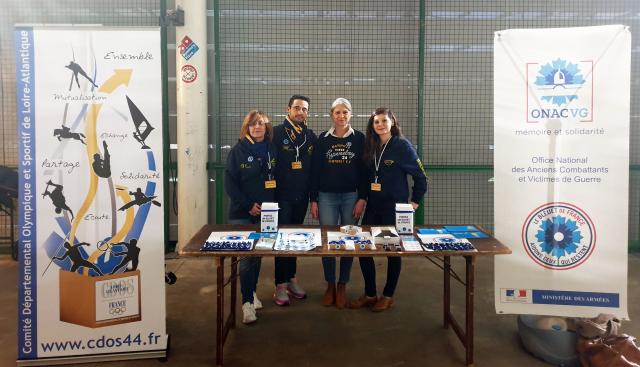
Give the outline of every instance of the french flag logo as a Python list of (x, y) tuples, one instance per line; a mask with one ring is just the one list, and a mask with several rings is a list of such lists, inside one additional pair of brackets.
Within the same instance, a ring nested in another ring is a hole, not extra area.
[(507, 289), (506, 291), (506, 295), (507, 297), (516, 298), (527, 298), (528, 294), (528, 291), (525, 289)]

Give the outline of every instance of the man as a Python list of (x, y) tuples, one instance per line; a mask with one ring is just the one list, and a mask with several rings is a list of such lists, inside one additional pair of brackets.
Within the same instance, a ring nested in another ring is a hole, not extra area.
[(113, 245), (124, 245), (127, 251), (117, 252), (112, 253), (115, 256), (124, 256), (120, 263), (112, 270), (111, 274), (115, 274), (119, 270), (124, 267), (130, 262), (132, 263), (132, 267), (131, 271), (135, 271), (138, 265), (140, 249), (137, 245), (137, 239), (132, 239), (128, 242), (121, 242)]
[(103, 141), (104, 155), (103, 159), (99, 153), (95, 153), (93, 158), (94, 158), (92, 165), (94, 171), (97, 176), (105, 178), (109, 178), (111, 176), (110, 163), (110, 155), (108, 150), (108, 146), (106, 142), (107, 141)]
[[(310, 99), (302, 95), (293, 95), (289, 100), (286, 118), (282, 124), (273, 128), (273, 142), (278, 149), (277, 165), (275, 171), (275, 177), (278, 184), (276, 190), (276, 196), (279, 206), (279, 224), (303, 224), (309, 201), (309, 186), (313, 148), (317, 138), (313, 131), (307, 127), (307, 118), (309, 111)], [(276, 290), (274, 295), (275, 303), (281, 306), (290, 305), (290, 295), (298, 299), (306, 299), (306, 293), (297, 283), (295, 279), (296, 271), (296, 257), (275, 257), (275, 276)]]
[(69, 257), (72, 263), (72, 268), (71, 266), (70, 272), (76, 272), (80, 267), (89, 268), (93, 270), (101, 276), (104, 275), (100, 269), (94, 264), (85, 259), (82, 255), (80, 251), (80, 246), (90, 246), (90, 244), (84, 242), (76, 244), (72, 246), (68, 241), (65, 241), (64, 246), (67, 249), (62, 257), (54, 256), (52, 259), (62, 261), (66, 258)]
[[(45, 189), (45, 191), (42, 195), (42, 197), (48, 196), (50, 197), (55, 208), (55, 213), (60, 214), (64, 210), (70, 212), (73, 221), (74, 217), (73, 212), (66, 203), (66, 199), (63, 193), (63, 185), (56, 184), (49, 180)], [(54, 187), (53, 191), (48, 191), (50, 185)]]
[(81, 66), (73, 61), (70, 61), (69, 65), (66, 65), (65, 68), (67, 68), (72, 71), (72, 76), (70, 85), (69, 90), (71, 90), (72, 85), (74, 78), (78, 87), (79, 89), (80, 87), (79, 81), (78, 77), (78, 73), (79, 74), (89, 81), (93, 86), (97, 88), (98, 87), (95, 83), (86, 73)]

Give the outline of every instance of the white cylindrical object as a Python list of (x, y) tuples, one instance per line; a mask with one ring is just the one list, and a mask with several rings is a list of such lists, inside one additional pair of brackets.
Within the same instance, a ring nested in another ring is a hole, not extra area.
[(207, 66), (206, 1), (176, 0), (175, 6), (184, 9), (184, 26), (176, 26), (176, 43), (177, 47), (176, 58), (177, 122), (177, 148), (178, 180), (177, 195), (179, 211), (178, 220), (178, 248), (182, 248), (199, 229), (208, 222), (208, 175), (206, 167), (208, 156), (208, 111)]

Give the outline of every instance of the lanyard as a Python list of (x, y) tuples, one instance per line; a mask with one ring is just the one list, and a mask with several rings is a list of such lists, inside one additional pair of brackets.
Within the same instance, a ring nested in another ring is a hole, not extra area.
[[(272, 178), (272, 165), (270, 155), (270, 153), (267, 148), (267, 152), (268, 160), (267, 159), (268, 172), (269, 180), (273, 179)], [(253, 140), (249, 134), (246, 134), (246, 138), (252, 143), (250, 144), (255, 144), (254, 140)]]
[(296, 162), (300, 161), (299, 160), (299, 149), (305, 145), (307, 140), (306, 137), (306, 133), (304, 136), (304, 140), (302, 144), (300, 145), (296, 145)]
[(267, 162), (268, 168), (268, 179), (271, 180), (272, 180), (272, 166), (270, 157), (270, 153), (268, 152), (267, 151), (268, 158)]
[(295, 145), (296, 151), (296, 160), (294, 161), (298, 162), (299, 160), (299, 150), (305, 145), (307, 141), (306, 134), (303, 129), (302, 127), (297, 126), (294, 124), (287, 118), (287, 120), (292, 127), (295, 132), (293, 132), (289, 130), (286, 131), (290, 139), (292, 144), (294, 143), (296, 137), (295, 133), (299, 133), (298, 134), (302, 133), (304, 136), (304, 140), (302, 144), (300, 145)]
[[(304, 134), (304, 141), (299, 145), (295, 145), (296, 149), (296, 161), (297, 163), (300, 159), (300, 148), (302, 148), (307, 142), (307, 134), (305, 134), (301, 129), (302, 134)], [(291, 139), (291, 141), (292, 145), (296, 137), (295, 133), (290, 130), (287, 130), (287, 135), (289, 135), (289, 139)], [(294, 129), (296, 128), (294, 125)]]
[(391, 139), (391, 136), (389, 139), (384, 145), (380, 154), (379, 160), (376, 154), (374, 154), (375, 174), (375, 181), (373, 182), (377, 183), (378, 179), (378, 173), (380, 164), (382, 160), (382, 157), (387, 146)]

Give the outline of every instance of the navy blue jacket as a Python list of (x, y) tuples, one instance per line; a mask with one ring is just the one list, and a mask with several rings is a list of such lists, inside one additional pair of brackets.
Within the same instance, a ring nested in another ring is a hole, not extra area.
[[(375, 191), (371, 190), (370, 185), (374, 181), (376, 174), (375, 166), (373, 160), (366, 162), (369, 173), (369, 194), (367, 206), (374, 208), (391, 208), (395, 206), (395, 203), (407, 203), (409, 199), (413, 202), (418, 203), (427, 191), (427, 183), (424, 168), (415, 150), (409, 141), (402, 137), (392, 136), (382, 156), (379, 168), (377, 181), (381, 186), (381, 191)], [(414, 183), (410, 199), (409, 197), (408, 180), (406, 175), (412, 175)], [(378, 152), (378, 159), (381, 159)]]
[[(230, 199), (229, 214), (229, 219), (238, 219), (253, 218), (249, 213), (254, 203), (271, 202), (275, 202), (275, 189), (265, 189), (265, 183), (269, 178), (269, 168), (265, 159), (261, 159), (251, 153), (249, 149), (250, 142), (245, 138), (236, 144), (231, 150), (228, 156), (225, 171), (225, 190)], [(271, 160), (272, 172), (275, 171), (277, 156), (275, 145), (268, 141), (268, 156)], [(281, 183), (277, 181), (277, 186)]]
[(354, 133), (346, 137), (339, 138), (325, 132), (321, 133), (314, 148), (311, 179), (310, 201), (318, 202), (318, 192), (343, 193), (358, 192), (358, 197), (366, 199), (368, 192), (367, 171), (362, 159), (365, 138), (363, 133), (354, 129)]
[[(276, 197), (278, 202), (283, 201), (303, 200), (307, 201), (309, 197), (311, 168), (313, 151), (317, 138), (314, 132), (310, 129), (304, 126), (300, 137), (301, 142), (295, 144), (291, 141), (291, 137), (287, 129), (291, 130), (291, 124), (286, 118), (283, 124), (273, 127), (273, 142), (277, 149), (277, 166), (275, 171), (275, 175), (277, 182)], [(296, 145), (299, 146), (299, 160), (302, 164), (302, 169), (292, 169), (292, 162), (296, 161)]]

